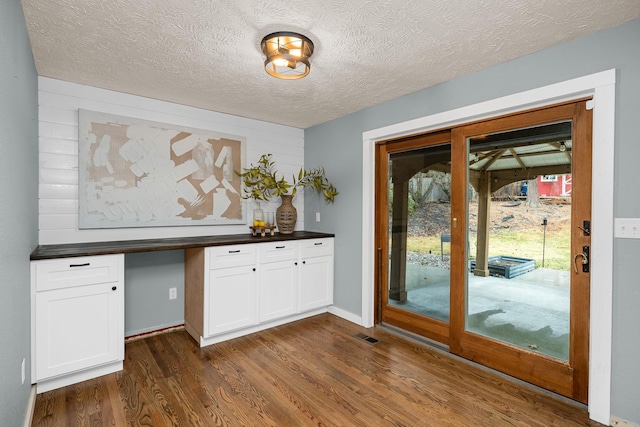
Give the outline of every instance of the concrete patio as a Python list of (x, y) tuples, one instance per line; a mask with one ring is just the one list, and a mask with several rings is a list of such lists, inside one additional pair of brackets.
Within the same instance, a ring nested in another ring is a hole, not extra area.
[[(468, 276), (468, 307), (467, 330), (563, 360), (568, 359), (569, 326), (570, 272), (539, 268), (512, 279), (491, 276), (487, 277)], [(390, 301), (390, 305), (447, 322), (449, 321), (449, 270), (435, 267), (408, 263), (406, 279), (407, 302)]]

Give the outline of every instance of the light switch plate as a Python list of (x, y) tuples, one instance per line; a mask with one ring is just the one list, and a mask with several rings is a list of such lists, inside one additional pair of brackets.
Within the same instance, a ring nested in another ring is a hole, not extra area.
[(621, 238), (640, 239), (640, 218), (615, 218), (614, 223), (614, 238)]

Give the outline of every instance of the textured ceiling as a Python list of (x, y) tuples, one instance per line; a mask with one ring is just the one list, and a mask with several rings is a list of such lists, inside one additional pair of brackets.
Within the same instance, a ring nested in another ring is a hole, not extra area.
[[(306, 128), (430, 86), (640, 17), (640, 0), (316, 0), (22, 0), (23, 7), (37, 69), (39, 75), (301, 128)], [(260, 43), (263, 36), (276, 31), (297, 31), (309, 37), (315, 44), (311, 74), (300, 80), (290, 81), (275, 79), (264, 71)]]

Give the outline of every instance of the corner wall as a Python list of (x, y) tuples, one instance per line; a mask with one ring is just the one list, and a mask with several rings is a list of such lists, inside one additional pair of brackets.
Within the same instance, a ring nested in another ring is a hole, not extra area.
[[(37, 79), (21, 6), (19, 0), (2, 0), (0, 4), (0, 93), (0, 214), (0, 287), (2, 294), (0, 301), (0, 424), (8, 426), (20, 426), (24, 421), (31, 387), (30, 374), (30, 285), (29, 254), (37, 244), (37, 176), (34, 172), (37, 168)], [(21, 378), (21, 364), (24, 357), (25, 363), (25, 383)]]

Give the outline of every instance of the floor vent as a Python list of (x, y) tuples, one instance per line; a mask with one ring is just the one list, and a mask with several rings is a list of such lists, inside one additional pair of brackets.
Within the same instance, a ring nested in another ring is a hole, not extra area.
[(365, 341), (371, 344), (376, 344), (380, 341), (379, 340), (370, 336), (360, 333), (359, 333), (354, 336)]

